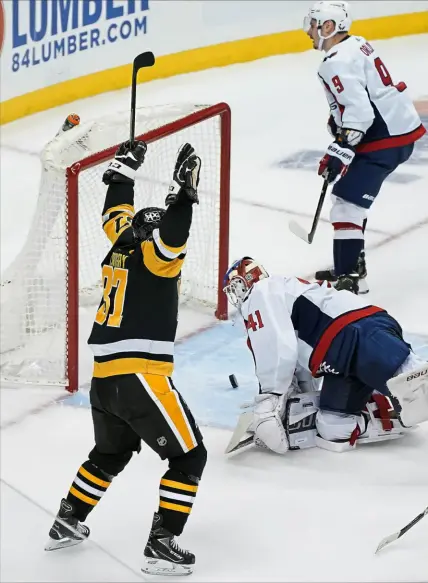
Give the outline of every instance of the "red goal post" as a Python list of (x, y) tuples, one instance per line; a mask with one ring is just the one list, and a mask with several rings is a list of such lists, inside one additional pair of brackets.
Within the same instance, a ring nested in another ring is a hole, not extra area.
[[(93, 302), (98, 303), (100, 299), (100, 264), (105, 254), (105, 244), (100, 219), (105, 189), (100, 177), (122, 141), (126, 140), (130, 120), (119, 125), (115, 117), (113, 129), (108, 121), (97, 122), (86, 132), (84, 124), (67, 132), (56, 141), (67, 141), (67, 146), (54, 146), (45, 158), (39, 201), (46, 190), (50, 199), (63, 198), (64, 209), (47, 212), (38, 206), (32, 231), (38, 246), (46, 253), (54, 244), (58, 250), (50, 254), (49, 275), (43, 278), (41, 288), (48, 289), (48, 299), (30, 293), (31, 277), (26, 279), (27, 293), (16, 309), (13, 302), (14, 282), (23, 265), (33, 266), (32, 245), (28, 242), (12, 266), (12, 275), (7, 278), (10, 285), (8, 305), (2, 306), (15, 315), (14, 322), (20, 329), (16, 334), (16, 345), (9, 339), (6, 353), (2, 354), (1, 377), (7, 381), (51, 385), (63, 385), (72, 393), (79, 387), (79, 308), (95, 290)], [(227, 319), (227, 299), (222, 290), (223, 277), (228, 267), (229, 243), (231, 112), (226, 102), (208, 106), (178, 105), (137, 109), (136, 136), (149, 144), (146, 160), (136, 179), (136, 209), (146, 206), (163, 206), (178, 146), (185, 141), (192, 143), (202, 160), (201, 179), (199, 190), (200, 205), (195, 206), (188, 253), (183, 271), (184, 296), (211, 307), (219, 320)], [(43, 334), (57, 338), (44, 351), (51, 354), (64, 346), (64, 360), (51, 358), (45, 364), (43, 352)], [(64, 227), (63, 244), (57, 226), (39, 227), (42, 223), (58, 223), (59, 214)], [(70, 151), (78, 147), (90, 155), (80, 158), (73, 154), (72, 163), (67, 164)], [(62, 313), (65, 312), (63, 345), (57, 334)], [(49, 230), (48, 234), (37, 235), (37, 229)], [(29, 314), (38, 325), (29, 326)], [(62, 188), (57, 174), (64, 175)], [(56, 178), (48, 177), (55, 167)], [(58, 257), (60, 268), (52, 267)], [(40, 335), (37, 343), (31, 336)], [(53, 205), (49, 199), (44, 206)], [(27, 307), (31, 296), (31, 310)], [(58, 277), (63, 268), (63, 278)], [(32, 378), (35, 369), (38, 373)]]

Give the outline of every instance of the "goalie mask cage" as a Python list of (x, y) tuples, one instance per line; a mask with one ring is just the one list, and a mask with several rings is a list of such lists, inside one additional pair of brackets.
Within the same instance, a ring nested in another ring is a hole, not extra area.
[[(1, 278), (1, 381), (43, 385), (64, 386), (72, 392), (78, 389), (79, 349), (79, 312), (84, 312), (91, 325), (102, 296), (100, 264), (111, 246), (102, 229), (101, 215), (107, 187), (102, 183), (102, 176), (120, 143), (129, 138), (129, 111), (82, 124), (55, 137), (42, 151), (42, 173), (35, 215), (24, 247)], [(222, 103), (215, 105), (174, 105), (139, 108), (136, 113), (136, 137), (149, 143), (146, 158), (135, 179), (135, 209), (151, 206), (163, 206), (180, 144), (190, 142), (202, 160), (200, 183), (198, 189), (200, 204), (194, 206), (193, 221), (188, 244), (188, 254), (183, 268), (180, 301), (210, 306), (218, 319), (227, 319), (227, 299), (222, 290), (222, 278), (228, 267), (231, 116), (228, 104)], [(89, 331), (81, 329), (80, 341), (84, 342)]]

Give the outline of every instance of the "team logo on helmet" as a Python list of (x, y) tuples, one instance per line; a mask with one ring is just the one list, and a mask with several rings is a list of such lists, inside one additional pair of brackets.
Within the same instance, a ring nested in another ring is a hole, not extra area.
[(149, 239), (152, 235), (154, 229), (158, 228), (165, 214), (165, 210), (157, 207), (149, 207), (145, 209), (142, 209), (136, 213), (132, 221), (132, 226), (134, 233), (134, 237), (136, 241), (143, 241)]
[(156, 210), (149, 210), (151, 211), (147, 211), (144, 215), (144, 220), (148, 222), (159, 222), (161, 219), (162, 218), (160, 212)]

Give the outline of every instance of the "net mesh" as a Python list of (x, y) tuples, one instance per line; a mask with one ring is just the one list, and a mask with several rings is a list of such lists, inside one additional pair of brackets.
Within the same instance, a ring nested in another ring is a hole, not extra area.
[[(42, 174), (37, 208), (28, 237), (23, 249), (1, 279), (1, 376), (3, 380), (67, 386), (67, 364), (68, 342), (78, 340), (67, 338), (67, 280), (68, 258), (67, 233), (69, 206), (73, 204), (72, 197), (68, 197), (67, 168), (87, 157), (101, 152), (127, 139), (129, 134), (129, 112), (112, 117), (84, 123), (58, 136), (47, 145), (42, 154)], [(187, 128), (184, 118), (197, 111), (208, 110), (208, 106), (173, 105), (138, 109), (136, 117), (136, 135), (140, 136), (177, 120), (183, 120), (181, 129), (150, 142), (144, 164), (139, 171), (135, 184), (135, 210), (147, 206), (163, 206), (178, 149), (183, 142), (190, 142), (203, 160), (198, 192), (201, 204), (194, 207), (194, 217), (188, 247), (188, 253), (182, 276), (181, 301), (199, 302), (216, 308), (219, 252), (221, 120), (219, 115), (209, 118)], [(110, 162), (108, 158), (78, 172), (78, 193), (79, 305), (96, 307), (101, 298), (100, 265), (109, 248), (109, 242), (101, 229), (101, 215), (106, 189), (100, 178)]]

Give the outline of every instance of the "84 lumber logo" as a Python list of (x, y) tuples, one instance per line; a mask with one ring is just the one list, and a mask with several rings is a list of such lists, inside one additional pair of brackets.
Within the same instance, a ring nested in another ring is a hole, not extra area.
[(12, 72), (16, 73), (22, 69), (35, 66), (80, 52), (127, 40), (147, 33), (147, 12), (149, 8), (149, 0), (128, 0), (120, 3), (115, 0), (8, 0), (8, 27), (12, 56), (10, 65)]

